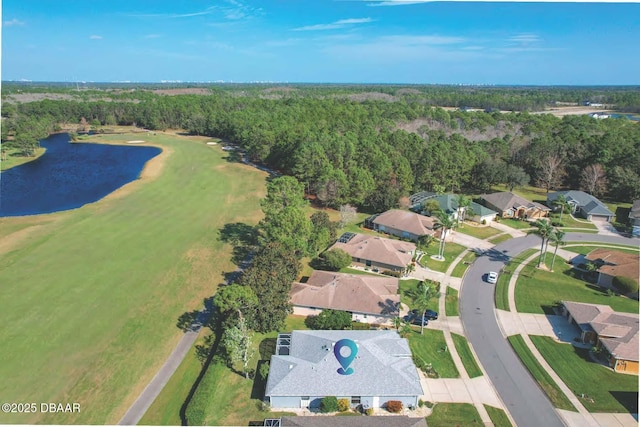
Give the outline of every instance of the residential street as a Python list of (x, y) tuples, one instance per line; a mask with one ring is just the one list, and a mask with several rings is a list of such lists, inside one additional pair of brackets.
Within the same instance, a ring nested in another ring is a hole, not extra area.
[[(466, 335), (494, 386), (518, 426), (563, 426), (564, 422), (512, 349), (501, 330), (496, 317), (494, 299), (495, 285), (487, 284), (485, 275), (490, 271), (500, 271), (511, 256), (516, 255), (526, 249), (537, 245), (541, 242), (537, 236), (528, 236), (510, 240), (498, 245), (483, 256), (479, 257), (467, 272), (463, 280), (460, 298), (460, 316)], [(638, 244), (640, 240), (614, 236), (577, 233), (567, 233), (565, 240), (573, 242), (590, 242)]]

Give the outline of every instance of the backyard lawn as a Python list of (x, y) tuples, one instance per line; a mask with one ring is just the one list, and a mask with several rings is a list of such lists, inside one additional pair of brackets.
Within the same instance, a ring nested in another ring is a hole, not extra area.
[(555, 407), (561, 409), (577, 411), (568, 399), (549, 375), (543, 368), (535, 358), (520, 335), (507, 337), (511, 345), (523, 363), (537, 382), (547, 395)]
[(417, 325), (408, 336), (409, 344), (414, 358), (420, 359), (425, 363), (431, 363), (433, 368), (438, 374), (440, 378), (459, 378), (459, 373), (450, 355), (449, 351), (446, 351), (446, 344), (443, 332), (439, 330), (429, 329), (427, 325), (424, 330), (424, 335), (421, 335)]
[(446, 316), (459, 316), (458, 294), (457, 290), (451, 287), (447, 287), (445, 299), (445, 312)]
[(429, 427), (448, 427), (457, 426), (472, 427), (476, 426), (480, 427), (485, 426), (477, 410), (472, 404), (464, 403), (437, 403), (434, 407), (431, 415), (426, 418), (427, 423)]
[(464, 224), (464, 227), (460, 227), (456, 228), (456, 231), (478, 238), (483, 240), (501, 233), (502, 232), (498, 230), (489, 226), (473, 226), (468, 224)]
[(466, 338), (463, 336), (453, 333), (451, 335), (455, 346), (469, 377), (472, 378), (478, 377), (483, 375), (472, 353)]
[[(581, 274), (561, 259), (556, 259), (554, 272), (536, 269), (537, 259), (535, 259), (522, 270), (518, 279), (515, 291), (516, 307), (519, 312), (546, 314), (554, 314), (552, 307), (559, 301), (570, 301), (609, 305), (616, 311), (638, 313), (639, 306), (638, 301), (620, 296), (609, 296), (605, 289), (575, 277)], [(547, 255), (547, 266), (551, 261), (551, 256)]]
[(537, 348), (565, 384), (579, 397), (583, 394), (589, 398), (580, 398), (582, 404), (591, 412), (619, 412), (638, 413), (638, 376), (616, 373), (610, 369), (592, 361), (589, 355), (589, 350), (577, 348), (567, 344), (556, 343), (550, 337), (530, 336), (531, 339)]
[[(245, 378), (231, 370), (220, 360), (214, 357), (186, 409), (187, 420), (190, 425), (246, 425), (251, 421), (260, 421), (266, 418), (276, 418), (285, 413), (264, 411), (261, 404), (266, 383), (256, 374), (255, 380)], [(277, 332), (273, 332), (266, 334), (254, 334), (252, 342), (254, 353), (249, 365), (257, 371), (259, 366), (270, 358), (274, 351)], [(304, 316), (288, 316), (284, 330), (288, 331), (303, 329), (309, 329), (304, 326)]]
[(443, 272), (444, 273), (455, 258), (467, 248), (463, 246), (452, 242), (446, 243), (444, 254), (445, 261), (438, 261), (431, 258), (432, 255), (436, 255), (438, 252), (438, 242), (434, 242), (428, 249), (428, 254), (423, 255), (420, 261), (421, 265), (435, 271)]

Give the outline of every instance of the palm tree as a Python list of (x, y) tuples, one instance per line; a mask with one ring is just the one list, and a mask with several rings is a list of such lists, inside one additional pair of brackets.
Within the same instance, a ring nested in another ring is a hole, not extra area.
[(571, 208), (565, 196), (563, 195), (559, 195), (556, 199), (551, 202), (553, 206), (560, 207), (561, 211), (559, 220), (562, 221), (562, 216), (565, 209), (569, 210), (570, 212)]
[(458, 194), (455, 199), (458, 205), (456, 222), (459, 227), (460, 221), (464, 222), (466, 215), (466, 211), (468, 207), (469, 207), (471, 203), (471, 199), (464, 195)]
[(457, 224), (446, 212), (440, 210), (435, 213), (435, 228), (441, 228), (441, 237), (439, 250), (438, 257), (441, 259), (445, 258), (443, 256), (445, 245), (445, 240), (447, 236), (447, 232), (454, 229)]
[[(423, 281), (419, 283), (415, 290), (412, 293), (413, 300), (413, 304), (416, 308), (422, 312), (421, 320), (426, 316), (426, 312), (429, 304), (432, 298), (439, 296), (439, 292), (436, 291), (435, 287), (429, 285)], [(421, 335), (423, 334), (424, 328), (424, 323), (421, 321)]]
[(553, 271), (554, 264), (559, 246), (562, 246), (566, 244), (566, 243), (563, 239), (566, 233), (564, 231), (557, 229), (556, 228), (552, 234), (551, 233), (550, 240), (555, 247), (554, 254), (552, 260), (551, 267), (550, 265), (550, 270)]
[(528, 234), (534, 234), (538, 235), (542, 239), (541, 246), (541, 251), (537, 266), (539, 268), (545, 257), (546, 259), (546, 245), (551, 235), (553, 234), (554, 230), (549, 221), (538, 219), (533, 225), (537, 228), (534, 230), (529, 232)]
[(404, 338), (411, 333), (412, 329), (411, 329), (410, 325), (403, 321), (399, 327), (398, 332), (399, 335)]

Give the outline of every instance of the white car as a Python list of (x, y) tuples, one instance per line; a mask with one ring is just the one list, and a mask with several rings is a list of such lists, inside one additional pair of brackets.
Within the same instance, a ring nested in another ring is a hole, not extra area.
[(494, 272), (489, 272), (487, 276), (487, 279), (488, 283), (495, 284), (497, 283), (498, 275), (498, 273)]

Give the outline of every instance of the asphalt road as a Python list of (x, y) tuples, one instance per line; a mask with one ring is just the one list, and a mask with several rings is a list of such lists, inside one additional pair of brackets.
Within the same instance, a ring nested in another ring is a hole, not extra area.
[[(468, 270), (463, 280), (460, 296), (460, 316), (465, 332), (497, 392), (511, 414), (518, 427), (538, 426), (559, 427), (564, 426), (563, 421), (544, 393), (536, 383), (502, 334), (494, 311), (495, 307), (494, 298), (495, 286), (486, 282), (486, 274), (490, 271), (499, 272), (510, 258), (531, 247), (539, 246), (541, 242), (538, 236), (531, 236), (512, 239), (501, 244), (478, 258)], [(567, 233), (564, 240), (574, 242), (596, 242), (607, 243), (640, 244), (640, 239), (580, 233)]]

